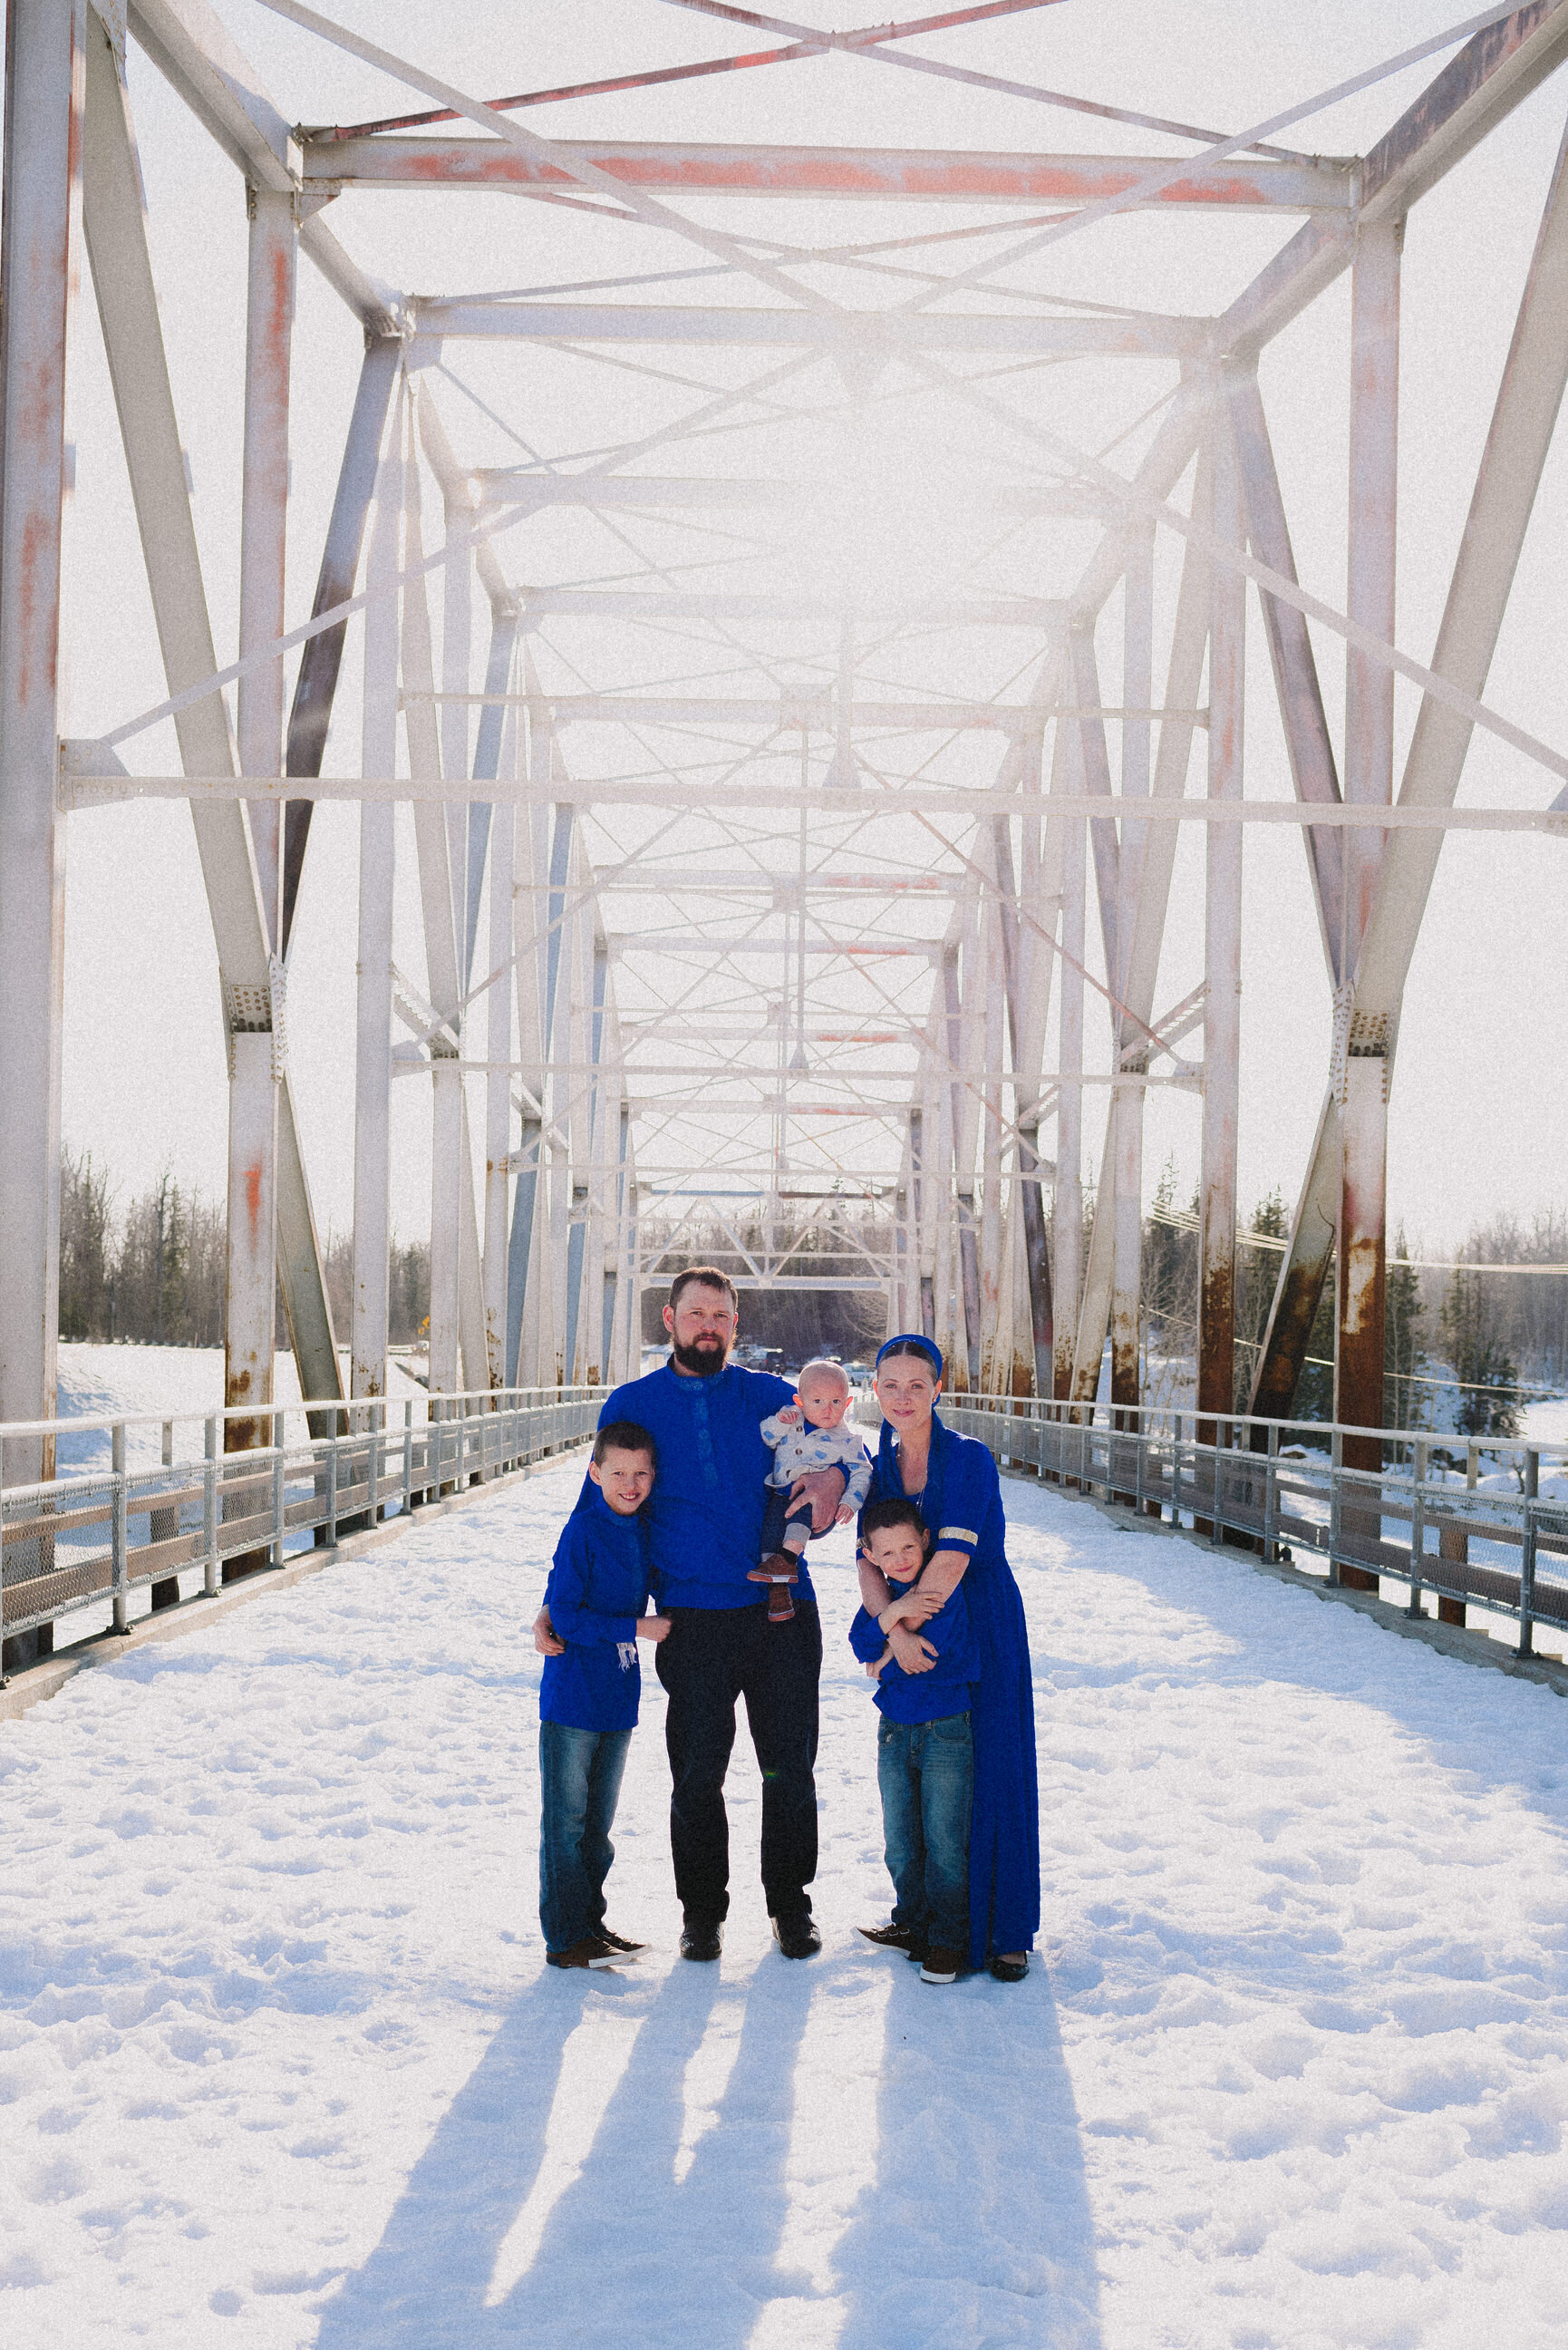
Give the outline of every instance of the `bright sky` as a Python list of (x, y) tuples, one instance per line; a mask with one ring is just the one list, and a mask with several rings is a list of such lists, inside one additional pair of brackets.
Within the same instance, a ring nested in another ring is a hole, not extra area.
[[(1563, 845), (1524, 837), (1459, 836), (1446, 845), (1407, 994), (1391, 1113), (1390, 1217), (1434, 1246), (1496, 1211), (1562, 1199), (1568, 993), (1562, 947)], [(223, 1185), (226, 1097), (215, 958), (187, 811), (151, 802), (77, 815), (68, 839), (65, 1134), (108, 1162), (126, 1196), (164, 1164), (212, 1191)], [(1429, 655), (1568, 99), (1559, 75), (1416, 209), (1404, 252), (1398, 642), (1419, 660)], [(1064, 0), (1060, 7), (922, 43), (925, 53), (1231, 132), (1417, 41), (1454, 20), (1429, 0), (1280, 5), (1273, 0)], [(130, 73), (170, 359), (221, 659), (236, 635), (245, 255), (244, 192), (234, 169), (133, 47)], [(840, 57), (528, 111), (528, 128), (550, 135), (1182, 154), (1175, 141)], [(1244, 1209), (1275, 1184), (1292, 1198), (1309, 1147), (1326, 1069), (1331, 1003), (1299, 839), (1255, 827), (1247, 837), (1241, 1195)], [(536, 286), (701, 264), (684, 241), (527, 202), (444, 193), (346, 195), (327, 214), (348, 251), (392, 286), (421, 293)], [(96, 735), (160, 700), (164, 689), (87, 271), (68, 382), (78, 465), (67, 605), (67, 734)], [(357, 0), (341, 20), (482, 97), (732, 51), (751, 39), (657, 0), (610, 0), (484, 11)], [(290, 1045), (319, 1224), (342, 1229), (350, 1218), (357, 810), (328, 805), (316, 817), (289, 990)], [(1348, 277), (1271, 348), (1261, 371), (1303, 584), (1343, 606)], [(1219, 309), (1297, 224), (1181, 214), (1107, 221), (1023, 266), (1017, 283), (1189, 315)], [(295, 347), (290, 620), (306, 616), (359, 359), (359, 328), (303, 262)], [(552, 456), (616, 442), (693, 403), (693, 395), (537, 350), (502, 358), (454, 345), (453, 372)], [(1561, 444), (1549, 465), (1486, 698), (1548, 742), (1564, 740), (1564, 589), (1557, 526), (1568, 489)], [(222, 0), (222, 14), (286, 118), (318, 123), (412, 111), (425, 101), (244, 0)], [(834, 499), (800, 555), (808, 569), (866, 562), (867, 484), (939, 481), (1000, 462), (972, 421), (970, 444), (906, 439), (895, 401), (867, 425), (824, 424), (827, 461), (863, 492), (857, 511)], [(1036, 373), (1015, 404), (1083, 442), (1101, 445), (1171, 381), (1147, 362)], [(727, 200), (691, 206), (710, 225), (809, 244), (908, 233), (908, 212)], [(1283, 142), (1324, 154), (1364, 151), (1439, 68), (1436, 58), (1287, 133)], [(1201, 975), (1201, 833), (1183, 832), (1158, 1003), (1174, 1003)], [(395, 1087), (394, 1218), (410, 1236), (428, 1223), (427, 1094), (412, 1080)], [(633, 565), (553, 524), (514, 535), (504, 553), (514, 577), (593, 578)], [(1265, 650), (1254, 613), (1249, 656), (1248, 790), (1289, 792)], [(1033, 593), (1059, 593), (1089, 548), (1083, 524), (1052, 524), (1018, 541), (997, 577)], [(1460, 800), (1542, 806), (1557, 784), (1487, 738), (1474, 741)], [(1197, 1102), (1151, 1094), (1147, 1162), (1150, 1188), (1168, 1152), (1189, 1183), (1198, 1167)], [(996, 694), (1007, 666), (976, 630), (942, 649), (941, 691)], [(454, 384), (436, 393), (464, 463), (518, 454)], [(882, 545), (884, 567), (942, 567), (953, 502), (921, 500), (921, 536)], [(327, 768), (348, 774), (358, 759), (358, 631), (351, 629)], [(711, 385), (743, 380), (754, 356), (634, 353)], [(726, 471), (771, 473), (812, 452), (801, 435), (714, 458)], [(399, 961), (421, 970), (410, 853), (401, 857)], [(564, 687), (585, 643), (561, 627), (541, 636), (540, 668)], [(178, 764), (168, 726), (127, 746), (130, 764), (157, 773)], [(1334, 638), (1319, 635), (1317, 652), (1336, 733), (1344, 668)], [(848, 19), (840, 0), (797, 0), (796, 16), (825, 27)], [(685, 443), (660, 470), (696, 472), (722, 443)], [(720, 277), (690, 298), (770, 299)], [(1114, 699), (1116, 622), (1108, 619), (1101, 655), (1107, 700)], [(1416, 706), (1399, 687), (1397, 775)], [(832, 655), (822, 639), (790, 655), (811, 675)], [(1160, 609), (1174, 591), (1176, 553), (1161, 542)], [(867, 300), (866, 283), (837, 276), (835, 299)], [(973, 222), (926, 206), (922, 231)], [(902, 681), (919, 685), (923, 653), (907, 648)], [(676, 534), (638, 541), (673, 560)], [(1024, 446), (1002, 469), (1037, 470)]]

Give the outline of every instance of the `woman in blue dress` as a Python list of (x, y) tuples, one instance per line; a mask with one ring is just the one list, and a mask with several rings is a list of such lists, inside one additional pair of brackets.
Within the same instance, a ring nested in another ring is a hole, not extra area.
[(971, 1709), (975, 1773), (970, 1861), (971, 1963), (1005, 1982), (1023, 1980), (1039, 1922), (1040, 1886), (1038, 1803), (1031, 1663), (1021, 1594), (1005, 1556), (1005, 1523), (995, 1461), (984, 1446), (945, 1427), (934, 1407), (940, 1388), (941, 1357), (933, 1342), (916, 1333), (889, 1338), (877, 1356), (876, 1390), (884, 1417), (868, 1501), (903, 1496), (919, 1503), (936, 1546), (919, 1586), (901, 1600), (893, 1599), (884, 1578), (862, 1557), (858, 1564), (863, 1605), (878, 1619), (905, 1670), (927, 1669), (929, 1653), (919, 1639), (919, 1627), (962, 1579), (970, 1617), (979, 1634), (982, 1663)]

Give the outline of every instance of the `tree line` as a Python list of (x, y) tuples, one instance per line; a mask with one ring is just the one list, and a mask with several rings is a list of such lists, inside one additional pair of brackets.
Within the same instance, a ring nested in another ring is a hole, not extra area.
[[(88, 1152), (67, 1149), (61, 1154), (60, 1337), (68, 1341), (124, 1342), (213, 1347), (223, 1345), (226, 1231), (223, 1203), (180, 1182), (169, 1169), (122, 1205), (109, 1170)], [(393, 1240), (389, 1266), (389, 1327), (392, 1345), (415, 1345), (429, 1332), (430, 1263), (428, 1243)], [(329, 1235), (324, 1255), (329, 1301), (338, 1338), (347, 1338), (352, 1297), (352, 1245), (350, 1237)], [(278, 1340), (288, 1342), (279, 1303)]]
[[(1415, 1430), (1441, 1419), (1464, 1436), (1505, 1437), (1519, 1432), (1521, 1388), (1568, 1385), (1568, 1278), (1528, 1273), (1523, 1267), (1568, 1263), (1568, 1212), (1555, 1208), (1524, 1221), (1509, 1212), (1471, 1228), (1454, 1270), (1388, 1265), (1385, 1357), (1386, 1425)], [(88, 1152), (64, 1149), (61, 1159), (60, 1337), (210, 1347), (223, 1345), (226, 1242), (223, 1204), (179, 1181), (169, 1169), (122, 1205), (109, 1170)], [(667, 1281), (686, 1263), (714, 1261), (736, 1273), (771, 1260), (788, 1277), (813, 1274), (824, 1286), (748, 1291), (742, 1298), (742, 1337), (799, 1360), (823, 1351), (851, 1359), (874, 1352), (886, 1324), (883, 1295), (831, 1287), (885, 1261), (891, 1232), (885, 1209), (832, 1202), (765, 1228), (760, 1210), (738, 1219), (680, 1224), (645, 1218), (643, 1241), (655, 1271), (644, 1296), (644, 1342), (658, 1343)], [(1141, 1306), (1146, 1399), (1154, 1403), (1186, 1400), (1195, 1362), (1198, 1308), (1197, 1191), (1181, 1202), (1174, 1166), (1167, 1163), (1144, 1227)], [(1279, 1249), (1241, 1246), (1238, 1253), (1236, 1409), (1243, 1411), (1281, 1263)], [(393, 1240), (389, 1267), (389, 1328), (392, 1345), (418, 1345), (429, 1335), (430, 1256), (427, 1242)], [(1294, 1410), (1303, 1422), (1333, 1418), (1334, 1290), (1332, 1269), (1317, 1312)], [(339, 1338), (348, 1333), (352, 1290), (352, 1238), (328, 1233), (324, 1256), (329, 1301)], [(1284, 1241), (1290, 1217), (1277, 1189), (1257, 1203), (1245, 1229), (1262, 1240)], [(1419, 1255), (1398, 1229), (1389, 1256)], [(1519, 1271), (1477, 1272), (1474, 1265), (1518, 1267)]]
[[(1568, 1217), (1562, 1209), (1539, 1211), (1528, 1226), (1511, 1213), (1471, 1227), (1451, 1267), (1389, 1262), (1386, 1282), (1385, 1422), (1401, 1430), (1433, 1429), (1438, 1419), (1464, 1436), (1504, 1438), (1519, 1434), (1524, 1392), (1532, 1386), (1568, 1386), (1568, 1277), (1526, 1273), (1522, 1267), (1568, 1263)], [(1180, 1208), (1174, 1167), (1167, 1163), (1144, 1233), (1143, 1305), (1149, 1400), (1173, 1400), (1189, 1378), (1196, 1350), (1198, 1307), (1198, 1191)], [(1237, 1410), (1244, 1409), (1282, 1260), (1278, 1248), (1241, 1246), (1237, 1253)], [(1293, 1410), (1304, 1421), (1332, 1419), (1335, 1302), (1332, 1263), (1311, 1333)], [(1277, 1189), (1257, 1203), (1245, 1230), (1265, 1243), (1288, 1237), (1289, 1214)], [(1389, 1243), (1390, 1261), (1422, 1255), (1400, 1226)], [(1477, 1267), (1519, 1266), (1519, 1272), (1472, 1269)]]

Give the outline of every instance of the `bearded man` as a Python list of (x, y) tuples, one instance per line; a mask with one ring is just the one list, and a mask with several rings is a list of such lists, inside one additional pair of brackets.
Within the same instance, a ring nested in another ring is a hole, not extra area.
[[(701, 1265), (676, 1276), (662, 1317), (673, 1348), (664, 1367), (611, 1391), (599, 1421), (631, 1420), (650, 1432), (659, 1449), (654, 1490), (645, 1508), (659, 1606), (672, 1627), (657, 1650), (657, 1672), (668, 1694), (667, 1744), (672, 1776), (670, 1834), (676, 1887), (683, 1909), (682, 1958), (716, 1960), (729, 1906), (729, 1837), (723, 1790), (742, 1696), (763, 1783), (761, 1877), (774, 1934), (786, 1958), (807, 1959), (822, 1947), (808, 1893), (818, 1857), (815, 1766), (822, 1648), (819, 1616), (803, 1556), (793, 1618), (769, 1622), (766, 1586), (747, 1579), (758, 1564), (772, 1452), (761, 1435), (762, 1421), (794, 1399), (788, 1382), (729, 1362), (737, 1325), (737, 1294), (727, 1274)], [(816, 1532), (832, 1525), (846, 1482), (837, 1467), (802, 1479), (793, 1491), (809, 1499)], [(542, 1652), (560, 1652), (545, 1615), (534, 1627)]]

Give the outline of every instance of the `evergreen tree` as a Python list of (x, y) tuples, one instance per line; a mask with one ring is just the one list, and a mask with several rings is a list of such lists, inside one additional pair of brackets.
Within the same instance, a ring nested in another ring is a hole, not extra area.
[[(1420, 1345), (1420, 1330), (1425, 1315), (1417, 1272), (1408, 1263), (1389, 1263), (1386, 1283), (1385, 1385), (1391, 1425), (1404, 1430), (1426, 1426), (1424, 1391), (1412, 1384), (1427, 1362)], [(1402, 1260), (1409, 1253), (1403, 1226), (1396, 1236), (1394, 1255)]]
[(1440, 1308), (1439, 1331), (1459, 1390), (1457, 1425), (1460, 1433), (1473, 1437), (1511, 1437), (1518, 1435), (1521, 1424), (1515, 1365), (1498, 1327), (1496, 1312), (1487, 1299), (1481, 1275), (1461, 1267), (1452, 1274)]
[(108, 1173), (95, 1168), (90, 1152), (76, 1153), (62, 1149), (59, 1276), (59, 1336), (66, 1340), (102, 1340), (111, 1336), (112, 1288), (112, 1245), (110, 1203)]

